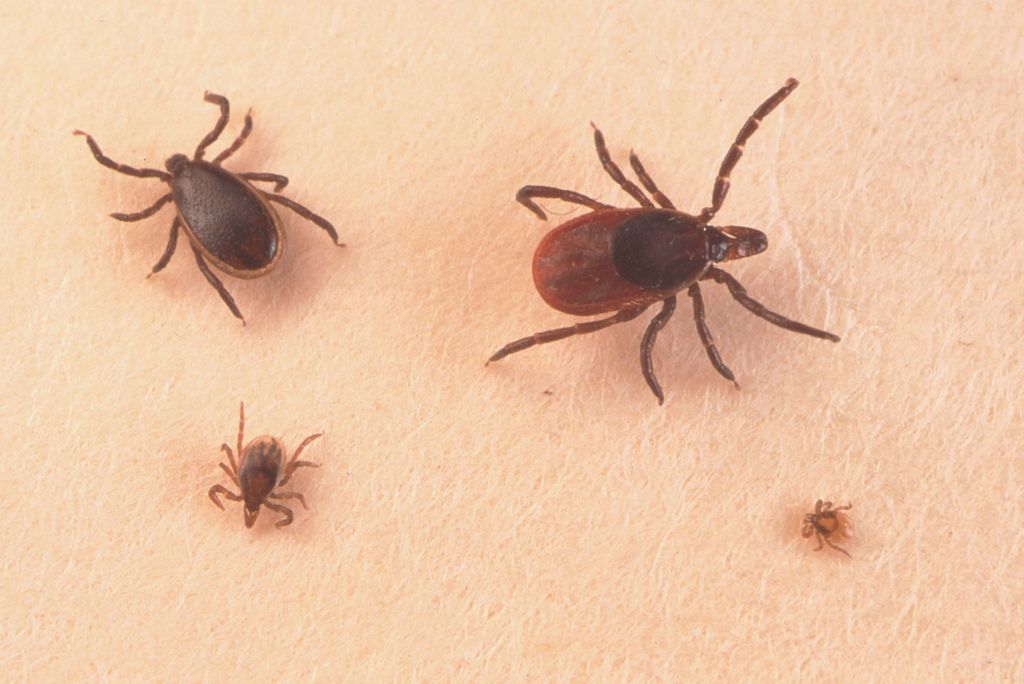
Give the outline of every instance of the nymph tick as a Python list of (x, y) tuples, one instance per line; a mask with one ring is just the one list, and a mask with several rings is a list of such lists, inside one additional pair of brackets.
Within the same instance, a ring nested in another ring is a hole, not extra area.
[(246, 528), (251, 528), (255, 522), (261, 505), (282, 514), (284, 518), (276, 522), (277, 528), (292, 524), (293, 512), (283, 505), (273, 503), (267, 499), (297, 499), (304, 508), (308, 508), (302, 494), (294, 492), (274, 492), (275, 488), (285, 485), (299, 466), (320, 467), (317, 463), (297, 460), (304, 448), (323, 434), (318, 433), (305, 438), (287, 463), (284, 444), (277, 438), (264, 435), (253, 439), (243, 448), (244, 424), (244, 401), (240, 406), (240, 417), (237, 444), (239, 463), (237, 467), (232, 449), (225, 443), (221, 448), (227, 455), (230, 465), (223, 463), (219, 464), (239, 489), (240, 495), (232, 492), (222, 485), (215, 485), (208, 491), (212, 503), (225, 510), (217, 494), (222, 494), (231, 501), (244, 501), (244, 520)]

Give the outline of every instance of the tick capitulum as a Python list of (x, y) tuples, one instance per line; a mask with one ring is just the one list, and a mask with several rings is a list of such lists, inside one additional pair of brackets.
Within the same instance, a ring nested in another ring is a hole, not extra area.
[(730, 186), (730, 175), (742, 155), (745, 144), (767, 116), (799, 85), (793, 78), (757, 108), (739, 132), (721, 164), (709, 205), (696, 216), (681, 212), (658, 188), (634, 153), (630, 154), (630, 166), (654, 201), (626, 177), (609, 155), (602, 132), (594, 125), (594, 142), (603, 168), (641, 207), (629, 209), (615, 208), (574, 191), (544, 186), (524, 186), (515, 198), (544, 221), (547, 216), (534, 199), (554, 197), (592, 210), (553, 229), (538, 245), (533, 262), (533, 279), (542, 298), (552, 307), (568, 314), (586, 316), (615, 312), (612, 316), (537, 333), (507, 344), (490, 357), (489, 363), (533, 346), (599, 330), (635, 319), (654, 303), (661, 302), (661, 309), (652, 319), (642, 339), (640, 359), (643, 376), (660, 404), (665, 397), (653, 369), (652, 352), (657, 336), (675, 312), (677, 294), (683, 290), (691, 298), (698, 335), (715, 370), (738, 386), (733, 373), (723, 362), (707, 326), (699, 281), (722, 283), (743, 307), (778, 327), (836, 342), (840, 337), (779, 315), (752, 298), (735, 278), (713, 264), (758, 254), (767, 248), (767, 238), (763, 232), (745, 226), (710, 226), (710, 222), (723, 205)]
[(818, 546), (813, 550), (820, 551), (825, 543), (832, 548), (841, 552), (850, 557), (848, 551), (832, 543), (831, 539), (843, 540), (849, 536), (850, 526), (848, 517), (839, 512), (851, 509), (853, 504), (833, 508), (832, 501), (823, 501), (819, 499), (816, 503), (814, 512), (805, 515), (802, 536), (808, 538), (815, 534), (818, 540)]
[[(341, 246), (336, 230), (330, 222), (290, 199), (278, 194), (288, 183), (287, 177), (271, 173), (234, 173), (222, 168), (221, 163), (241, 147), (252, 130), (252, 116), (247, 112), (242, 131), (232, 144), (209, 162), (203, 159), (206, 148), (216, 141), (228, 122), (230, 112), (228, 100), (220, 95), (206, 93), (205, 100), (220, 107), (220, 116), (214, 127), (199, 143), (192, 158), (177, 153), (166, 160), (166, 171), (146, 168), (138, 169), (116, 162), (104, 155), (90, 134), (77, 130), (73, 134), (83, 136), (97, 161), (108, 168), (133, 177), (159, 179), (170, 185), (170, 191), (159, 198), (149, 208), (133, 213), (112, 213), (112, 218), (127, 222), (138, 221), (153, 215), (169, 202), (174, 202), (177, 212), (172, 222), (165, 252), (154, 266), (149, 276), (163, 270), (176, 250), (179, 230), (184, 228), (200, 271), (235, 316), (246, 323), (232, 296), (206, 262), (235, 277), (249, 279), (260, 277), (272, 271), (285, 252), (285, 234), (271, 202), (285, 206), (323, 229), (337, 245)], [(252, 185), (257, 181), (274, 183), (274, 193), (265, 192)]]
[(276, 522), (277, 528), (292, 524), (293, 512), (287, 507), (267, 500), (297, 499), (304, 508), (308, 508), (302, 494), (295, 492), (279, 492), (274, 489), (287, 484), (295, 470), (300, 467), (320, 467), (317, 463), (298, 460), (304, 448), (323, 434), (318, 433), (305, 438), (287, 463), (284, 444), (277, 438), (264, 435), (254, 439), (243, 448), (244, 424), (244, 401), (240, 406), (240, 417), (237, 444), (239, 463), (237, 467), (233, 451), (225, 442), (221, 448), (227, 455), (230, 465), (223, 463), (219, 464), (239, 489), (240, 495), (232, 492), (222, 485), (214, 485), (209, 491), (209, 496), (215, 505), (225, 510), (217, 494), (222, 494), (231, 501), (244, 501), (243, 511), (245, 526), (250, 529), (255, 522), (262, 505), (285, 516)]

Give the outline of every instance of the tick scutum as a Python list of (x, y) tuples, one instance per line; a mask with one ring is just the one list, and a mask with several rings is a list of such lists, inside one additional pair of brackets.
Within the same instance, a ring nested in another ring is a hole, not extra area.
[(706, 231), (696, 218), (680, 212), (661, 210), (650, 210), (637, 213), (625, 220), (614, 234), (611, 247), (611, 257), (617, 271), (621, 276), (645, 289), (677, 290), (697, 280), (707, 269), (709, 262)]

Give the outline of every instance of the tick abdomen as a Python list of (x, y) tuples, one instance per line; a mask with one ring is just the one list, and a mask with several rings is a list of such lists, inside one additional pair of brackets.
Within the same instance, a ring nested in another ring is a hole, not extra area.
[(278, 439), (268, 436), (261, 436), (252, 440), (245, 448), (241, 460), (239, 476), (241, 492), (248, 508), (256, 510), (277, 483), (284, 454), (284, 446)]
[(276, 260), (283, 245), (278, 239), (277, 216), (249, 185), (225, 169), (201, 162), (193, 162), (176, 174), (171, 183), (175, 201), (181, 217), (187, 228), (203, 246), (209, 255), (227, 267), (227, 271), (260, 271)]

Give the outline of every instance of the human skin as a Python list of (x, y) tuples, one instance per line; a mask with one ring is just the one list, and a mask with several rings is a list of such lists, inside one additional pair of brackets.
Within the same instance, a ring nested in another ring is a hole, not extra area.
[[(670, 681), (775, 679), (1005, 681), (1024, 678), (1021, 362), (1024, 325), (1019, 72), (1022, 34), (1013, 4), (929, 6), (613, 3), (303, 6), (112, 3), (75, 7), (55, 3), (10, 12), (4, 31), (3, 245), (3, 403), (0, 425), (10, 445), (0, 467), (7, 521), (0, 533), (1, 666), (15, 679), (129, 681), (259, 679), (311, 681)], [(621, 207), (632, 202), (600, 169), (589, 123), (601, 126), (613, 157), (625, 168), (631, 148), (680, 209), (695, 212), (708, 203), (717, 167), (744, 119), (790, 76), (802, 83), (748, 142), (718, 220), (765, 231), (768, 251), (724, 266), (769, 308), (842, 336), (838, 345), (781, 330), (747, 313), (718, 285), (704, 287), (710, 330), (742, 389), (722, 379), (708, 363), (684, 296), (653, 357), (667, 401), (659, 408), (639, 373), (639, 343), (649, 316), (594, 334), (538, 347), (483, 366), (506, 341), (581, 320), (546, 308), (530, 280), (532, 251), (545, 232), (583, 211), (549, 200), (545, 224), (512, 199), (526, 183), (569, 188)], [(255, 131), (226, 167), (288, 175), (287, 195), (333, 221), (347, 247), (339, 250), (319, 229), (282, 210), (289, 251), (274, 272), (252, 282), (223, 277), (248, 321), (242, 328), (199, 273), (183, 239), (167, 270), (145, 279), (165, 247), (172, 209), (133, 225), (106, 216), (146, 208), (165, 188), (100, 167), (71, 130), (87, 130), (114, 160), (159, 168), (172, 153), (191, 151), (217, 118), (203, 91), (229, 96), (234, 116), (220, 144), (229, 144), (252, 106)], [(323, 466), (298, 471), (288, 486), (306, 495), (292, 525), (277, 530), (268, 511), (247, 531), (239, 503), (216, 509), (206, 492), (227, 481), (218, 447), (236, 438), (238, 401), (246, 401), (247, 436), (273, 435), (293, 449), (307, 434), (325, 432), (302, 456)], [(800, 535), (817, 498), (852, 504), (849, 558)]]

